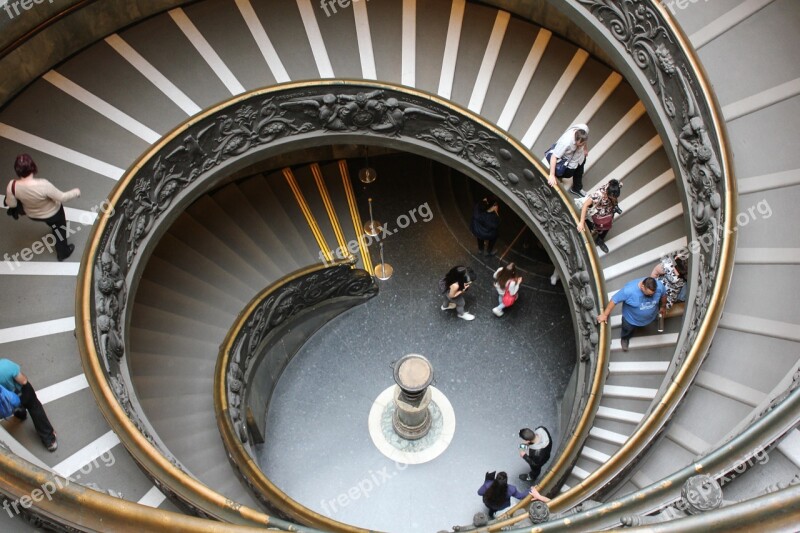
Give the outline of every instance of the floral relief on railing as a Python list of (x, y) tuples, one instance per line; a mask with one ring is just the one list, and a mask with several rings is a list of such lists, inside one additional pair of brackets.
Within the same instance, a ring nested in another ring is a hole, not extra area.
[(687, 333), (675, 359), (677, 373), (696, 340), (710, 304), (719, 273), (725, 229), (725, 183), (720, 163), (722, 150), (718, 137), (709, 133), (714, 127), (711, 105), (699, 89), (700, 82), (686, 53), (677, 42), (658, 8), (651, 2), (640, 0), (576, 0), (583, 6), (622, 44), (634, 63), (645, 75), (652, 89), (658, 96), (670, 126), (677, 140), (674, 148), (682, 181), (688, 194), (692, 229), (689, 250), (698, 264), (692, 284), (694, 288), (694, 301), (687, 305)]
[[(586, 363), (597, 361), (599, 330), (594, 317), (599, 313), (599, 281), (594, 279), (588, 249), (576, 228), (571, 209), (547, 184), (523, 149), (497, 134), (486, 125), (424, 95), (412, 94), (367, 84), (325, 83), (253, 93), (207, 113), (161, 144), (134, 167), (134, 174), (125, 178), (126, 187), (115, 193), (115, 204), (104, 222), (92, 265), (92, 332), (95, 348), (119, 403), (144, 437), (163, 452), (131, 395), (127, 379), (125, 326), (131, 285), (136, 278), (141, 250), (168, 213), (175, 217), (175, 203), (191, 201), (194, 190), (206, 190), (217, 177), (220, 166), (292, 138), (321, 144), (337, 142), (336, 136), (368, 135), (417, 146), (459, 161), (476, 175), (495, 184), (501, 194), (522, 204), (530, 211), (529, 220), (564, 266), (578, 334), (578, 356)], [(584, 383), (579, 396), (587, 394), (590, 384)], [(178, 466), (168, 453), (163, 453)]]
[(352, 270), (349, 265), (339, 265), (315, 272), (290, 281), (274, 290), (260, 302), (246, 318), (246, 322), (232, 342), (226, 375), (226, 385), (229, 415), (236, 434), (242, 443), (248, 443), (247, 430), (242, 411), (242, 407), (247, 385), (245, 378), (253, 364), (258, 361), (260, 353), (259, 347), (268, 334), (302, 312), (327, 301), (337, 298), (370, 298), (378, 294), (378, 288), (372, 277), (365, 270)]
[[(281, 138), (314, 133), (356, 132), (391, 137), (405, 137), (426, 142), (473, 165), (528, 205), (542, 231), (558, 244), (556, 250), (568, 266), (576, 283), (584, 283), (579, 289), (585, 305), (590, 302), (585, 295), (591, 293), (585, 249), (571, 219), (569, 211), (538, 176), (532, 164), (505, 141), (492, 134), (482, 125), (467, 118), (456, 116), (449, 109), (422, 98), (404, 94), (390, 95), (388, 90), (365, 91), (347, 84), (347, 92), (329, 93), (331, 86), (309, 87), (267, 97), (258, 95), (206, 117), (166, 143), (131, 179), (132, 186), (123, 192), (101, 238), (100, 250), (94, 259), (95, 341), (110, 376), (124, 357), (123, 312), (127, 303), (130, 269), (141, 245), (181, 192), (220, 164)], [(597, 329), (587, 316), (584, 329)], [(596, 342), (592, 346), (586, 353), (594, 353)], [(545, 205), (546, 216), (538, 211)]]

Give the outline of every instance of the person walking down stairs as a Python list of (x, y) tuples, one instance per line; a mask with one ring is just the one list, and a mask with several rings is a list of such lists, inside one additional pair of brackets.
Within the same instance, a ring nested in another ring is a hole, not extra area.
[(44, 446), (51, 452), (56, 451), (58, 446), (56, 434), (32, 385), (26, 376), (22, 373), (18, 364), (8, 359), (0, 358), (0, 385), (8, 390), (12, 391), (20, 396), (21, 404), (13, 413), (15, 417), (22, 421), (26, 420), (29, 412), (34, 426)]
[(6, 194), (6, 203), (9, 208), (19, 208), (20, 203), (24, 208), (24, 212), (30, 219), (45, 222), (51, 230), (53, 237), (58, 261), (64, 261), (74, 252), (74, 244), (68, 244), (68, 225), (62, 203), (80, 197), (81, 189), (75, 188), (63, 193), (47, 180), (34, 177), (38, 171), (37, 166), (29, 154), (22, 154), (16, 157), (14, 168), (18, 178), (8, 182)]
[(586, 159), (588, 155), (588, 137), (589, 129), (586, 124), (573, 124), (559, 138), (545, 153), (545, 160), (549, 168), (548, 182), (551, 187), (555, 187), (558, 179), (565, 179), (572, 178), (572, 185), (568, 192), (579, 198), (585, 196), (582, 183)]
[(664, 314), (666, 310), (666, 291), (662, 282), (650, 277), (631, 280), (620, 290), (616, 292), (607, 305), (605, 310), (597, 317), (598, 323), (607, 323), (610, 315), (615, 306), (622, 302), (621, 342), (622, 351), (628, 351), (630, 339), (637, 328), (646, 326), (656, 320), (659, 314)]

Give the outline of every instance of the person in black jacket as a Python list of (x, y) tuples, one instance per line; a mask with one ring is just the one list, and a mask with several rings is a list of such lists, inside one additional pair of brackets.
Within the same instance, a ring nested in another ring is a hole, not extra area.
[(499, 209), (499, 203), (496, 197), (491, 196), (482, 199), (476, 203), (473, 210), (473, 214), (470, 226), (471, 231), (477, 240), (479, 256), (484, 254), (484, 244), (486, 244), (486, 256), (495, 256), (494, 246), (497, 239), (500, 218), (498, 213)]
[(478, 495), (483, 496), (483, 501), (489, 511), (488, 515), (492, 520), (497, 512), (511, 506), (510, 498), (521, 500), (529, 494), (518, 490), (516, 486), (508, 484), (507, 474), (504, 472), (498, 472), (495, 477), (495, 472), (487, 472), (484, 483), (478, 490)]
[(542, 468), (549, 460), (552, 448), (552, 440), (548, 430), (544, 426), (540, 426), (533, 430), (527, 428), (521, 429), (519, 433), (520, 438), (525, 442), (520, 445), (520, 455), (528, 464), (531, 470), (529, 474), (520, 474), (520, 479), (524, 481), (535, 482), (539, 476)]

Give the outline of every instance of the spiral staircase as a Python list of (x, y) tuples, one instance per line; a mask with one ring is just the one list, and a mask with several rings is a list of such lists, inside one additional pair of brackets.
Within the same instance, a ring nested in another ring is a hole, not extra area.
[[(391, 0), (317, 5), (308, 0), (269, 2), (205, 0), (157, 13), (86, 46), (27, 85), (0, 109), (0, 160), (11, 162), (18, 153), (31, 152), (43, 175), (61, 189), (80, 187), (83, 194), (66, 209), (77, 253), (61, 264), (48, 254), (17, 262), (11, 256), (42, 238), (41, 224), (3, 220), (0, 278), (6, 302), (0, 334), (3, 356), (16, 360), (31, 379), (59, 433), (59, 451), (47, 454), (29, 429), (4, 421), (15, 449), (34, 464), (131, 502), (181, 512), (151, 480), (141, 473), (95, 405), (73, 337), (75, 283), (89, 228), (116, 182), (151, 144), (203, 109), (256, 88), (297, 80), (354, 79), (374, 80), (430, 92), (483, 117), (523, 143), (538, 158), (570, 123), (587, 122), (592, 140), (584, 188), (593, 189), (615, 177), (624, 183), (620, 215), (607, 242), (611, 252), (599, 257), (609, 297), (631, 278), (647, 276), (661, 255), (688, 245), (685, 203), (657, 129), (634, 91), (600, 53), (558, 22), (551, 31), (491, 4), (525, 14), (526, 2), (488, 2)], [(799, 370), (800, 308), (792, 293), (800, 262), (794, 205), (800, 200), (800, 160), (792, 146), (799, 137), (800, 71), (793, 60), (800, 9), (792, 0), (740, 0), (676, 4), (669, 8), (696, 50), (719, 101), (735, 163), (738, 193), (737, 245), (730, 291), (709, 354), (663, 435), (602, 499), (622, 498), (660, 481), (741, 432)], [(258, 291), (288, 273), (320, 262), (323, 242), (331, 249), (356, 237), (358, 229), (349, 221), (351, 210), (338, 163), (273, 170), (225, 185), (194, 202), (168, 229), (151, 256), (135, 294), (130, 333), (130, 373), (141, 407), (165, 448), (199, 481), (238, 504), (259, 508), (230, 467), (218, 434), (210, 391), (219, 347), (236, 315)], [(587, 440), (561, 491), (580, 484), (618, 452), (661, 399), (684, 320), (679, 305), (660, 334), (652, 327), (638, 333), (625, 353), (619, 343), (620, 315), (612, 316), (611, 356), (600, 403)], [(800, 470), (800, 436), (795, 428), (746, 474), (725, 487), (726, 500), (743, 500), (773, 484), (789, 482)], [(8, 513), (0, 513), (3, 531), (26, 531), (33, 527)], [(309, 225), (309, 213), (320, 222), (317, 233)]]

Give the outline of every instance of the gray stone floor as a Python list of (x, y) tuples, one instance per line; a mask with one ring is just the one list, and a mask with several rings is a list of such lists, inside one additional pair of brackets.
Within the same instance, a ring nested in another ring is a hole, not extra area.
[[(527, 471), (517, 452), (519, 428), (545, 424), (558, 439), (558, 408), (575, 362), (574, 336), (566, 299), (559, 289), (544, 290), (538, 281), (524, 288), (516, 306), (499, 320), (490, 312), (497, 299), (490, 280), (498, 259), (480, 263), (473, 255), (473, 243), (457, 243), (442, 218), (423, 165), (418, 169), (392, 165), (378, 166), (379, 179), (360, 194), (374, 197), (375, 219), (389, 221), (390, 229), (397, 229), (396, 218), (427, 202), (434, 216), (428, 223), (421, 220), (385, 238), (385, 258), (395, 268), (392, 279), (379, 282), (380, 295), (327, 324), (312, 338), (288, 366), (275, 391), (267, 420), (267, 442), (259, 451), (259, 463), (273, 482), (291, 497), (315, 511), (339, 521), (363, 527), (392, 532), (431, 532), (470, 522), (474, 513), (485, 509), (477, 492), (487, 470), (505, 470), (516, 485), (527, 488), (516, 476)], [(456, 413), (455, 438), (448, 449), (430, 463), (408, 466), (392, 462), (375, 449), (368, 432), (367, 416), (376, 397), (393, 383), (391, 363), (407, 353), (420, 353), (432, 360), (436, 386), (448, 397)], [(478, 317), (470, 323), (457, 318), (454, 311), (442, 311), (436, 282), (451, 266), (469, 264), (479, 276), (466, 307)], [(373, 257), (377, 263), (377, 245), (373, 245)]]

